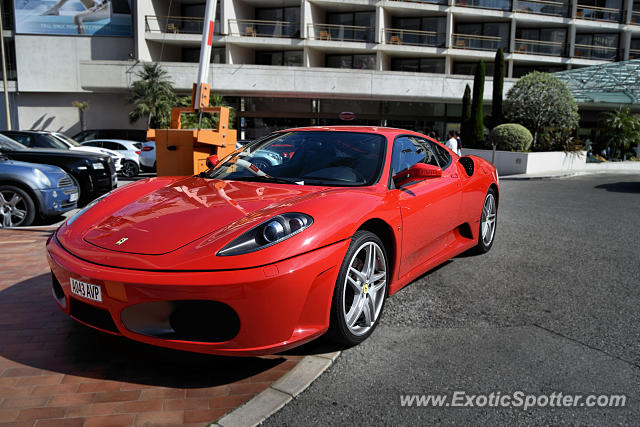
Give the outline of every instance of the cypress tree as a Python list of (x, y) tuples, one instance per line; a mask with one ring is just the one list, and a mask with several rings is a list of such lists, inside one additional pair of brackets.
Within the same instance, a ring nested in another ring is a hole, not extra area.
[(496, 53), (494, 63), (493, 87), (492, 100), (492, 128), (504, 123), (503, 102), (503, 90), (505, 69), (504, 56), (501, 46)]
[(471, 117), (471, 90), (469, 85), (467, 84), (465, 88), (464, 94), (462, 100), (462, 106), (461, 129), (461, 137), (462, 145), (470, 145), (470, 129), (469, 125)]
[(475, 70), (472, 104), (471, 109), (470, 130), (469, 147), (482, 148), (484, 144), (483, 104), (483, 99), (485, 75), (485, 66), (483, 61), (481, 60)]

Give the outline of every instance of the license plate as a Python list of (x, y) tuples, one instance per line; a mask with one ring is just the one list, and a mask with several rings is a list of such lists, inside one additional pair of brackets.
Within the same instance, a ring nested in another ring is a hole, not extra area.
[(77, 201), (78, 199), (78, 193), (72, 193), (71, 195), (70, 193), (69, 201), (72, 202)]
[(102, 302), (101, 290), (100, 286), (80, 281), (71, 277), (70, 281), (71, 289), (72, 293), (81, 297), (95, 301)]

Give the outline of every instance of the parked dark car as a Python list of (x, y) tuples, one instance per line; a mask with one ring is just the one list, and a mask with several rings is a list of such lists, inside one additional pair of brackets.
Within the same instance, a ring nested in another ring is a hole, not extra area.
[(90, 130), (86, 130), (72, 136), (73, 139), (79, 142), (98, 139), (118, 139), (135, 141), (140, 142), (147, 142), (147, 130), (123, 129), (92, 129)]
[(58, 166), (70, 175), (80, 190), (78, 206), (81, 206), (92, 199), (108, 192), (117, 186), (117, 178), (113, 162), (109, 156), (68, 150), (29, 148), (5, 136), (0, 133), (0, 153), (13, 160)]
[(64, 170), (55, 166), (14, 161), (0, 153), (0, 228), (31, 225), (38, 215), (45, 217), (60, 215), (77, 207), (78, 189), (75, 185), (73, 180)]

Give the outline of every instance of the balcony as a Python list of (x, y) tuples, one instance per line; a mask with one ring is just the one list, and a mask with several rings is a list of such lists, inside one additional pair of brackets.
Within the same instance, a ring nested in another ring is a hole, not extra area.
[(424, 31), (403, 29), (384, 29), (384, 44), (397, 45), (426, 46), (437, 47), (444, 47), (446, 38), (444, 33), (440, 33), (428, 31)]
[(229, 19), (229, 27), (230, 35), (234, 36), (251, 37), (287, 38), (300, 38), (300, 24), (297, 22), (277, 21), (257, 20), (234, 19)]
[(468, 35), (463, 34), (452, 34), (452, 48), (459, 49), (470, 49), (479, 50), (496, 51), (499, 47), (506, 48), (507, 42), (500, 37), (494, 36)]
[(568, 3), (555, 1), (541, 0), (519, 0), (517, 10), (519, 12), (531, 13), (538, 14), (564, 17), (568, 16)]
[(310, 39), (317, 40), (347, 41), (354, 42), (361, 42), (374, 43), (374, 29), (370, 27), (326, 24), (308, 24), (308, 35)]
[(591, 45), (579, 44), (575, 44), (575, 48), (573, 58), (580, 58), (615, 61), (618, 56), (619, 49), (615, 47), (611, 47)]
[(630, 22), (633, 24), (640, 25), (640, 10), (632, 10), (631, 13), (631, 18)]
[(449, 1), (445, 0), (392, 0), (390, 1), (403, 2), (417, 3), (428, 4), (432, 4), (447, 5)]
[(511, 0), (455, 0), (455, 5), (458, 6), (480, 8), (500, 10), (506, 11), (510, 11), (512, 6)]
[(622, 11), (618, 9), (598, 7), (592, 6), (587, 6), (578, 4), (577, 7), (576, 17), (579, 19), (595, 20), (599, 21), (614, 22), (621, 22), (622, 15)]
[[(145, 31), (153, 33), (184, 34), (202, 34), (204, 25), (204, 19), (196, 17), (162, 16), (145, 15)], [(220, 23), (217, 21), (214, 22), (214, 34), (219, 35)]]
[(629, 52), (629, 60), (636, 59), (640, 59), (640, 49), (630, 49)]
[(567, 44), (560, 42), (543, 41), (522, 39), (515, 39), (515, 49), (513, 53), (525, 54), (542, 55), (561, 57), (566, 56), (567, 48)]

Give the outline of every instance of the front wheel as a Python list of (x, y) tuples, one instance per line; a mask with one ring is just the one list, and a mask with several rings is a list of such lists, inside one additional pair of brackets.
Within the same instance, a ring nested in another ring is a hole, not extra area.
[(0, 228), (5, 227), (28, 226), (34, 221), (36, 213), (35, 205), (30, 195), (20, 188), (10, 185), (2, 185), (0, 188)]
[(333, 340), (342, 344), (351, 345), (358, 344), (366, 339), (373, 332), (381, 315), (387, 293), (389, 278), (389, 272), (387, 255), (383, 244), (379, 237), (369, 231), (357, 231), (354, 235), (341, 267), (335, 287), (332, 302), (329, 335)]
[(494, 240), (497, 223), (497, 200), (495, 190), (490, 188), (485, 198), (482, 210), (479, 231), (478, 243), (475, 249), (479, 253), (487, 253), (491, 248)]
[(122, 173), (124, 177), (131, 178), (137, 176), (139, 172), (139, 168), (138, 166), (134, 161), (130, 160), (126, 160), (123, 165), (122, 169)]

